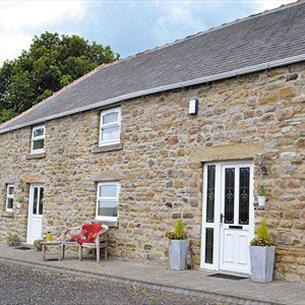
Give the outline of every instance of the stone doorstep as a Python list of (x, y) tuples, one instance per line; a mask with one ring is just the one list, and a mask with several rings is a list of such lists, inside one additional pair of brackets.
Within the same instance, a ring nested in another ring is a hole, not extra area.
[[(287, 305), (287, 303), (282, 303), (270, 301), (266, 301), (255, 297), (248, 297), (236, 296), (232, 294), (227, 294), (216, 292), (211, 290), (197, 289), (192, 289), (176, 286), (178, 285), (166, 285), (158, 283), (152, 281), (150, 282), (111, 275), (100, 274), (96, 272), (88, 271), (87, 272), (73, 268), (50, 265), (48, 263), (40, 262), (33, 262), (25, 260), (5, 257), (0, 255), (0, 261), (32, 267), (34, 266), (39, 269), (43, 269), (51, 272), (60, 273), (64, 273), (76, 276), (82, 276), (114, 282), (121, 284), (126, 284), (141, 288), (146, 288), (184, 295), (204, 298), (212, 301), (221, 302), (221, 304), (248, 305)], [(294, 305), (303, 305), (302, 300), (301, 303)]]

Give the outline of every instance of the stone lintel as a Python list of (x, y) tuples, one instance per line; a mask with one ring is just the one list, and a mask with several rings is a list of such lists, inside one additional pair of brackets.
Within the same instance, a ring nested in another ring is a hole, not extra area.
[(21, 176), (21, 180), (26, 183), (45, 183), (45, 177), (41, 175), (37, 174), (25, 174)]
[(120, 181), (123, 177), (123, 176), (119, 171), (113, 170), (109, 170), (107, 171), (100, 171), (92, 172), (91, 175), (91, 180), (96, 181), (94, 182), (112, 181)]
[(245, 160), (254, 159), (262, 151), (263, 145), (260, 141), (256, 143), (241, 143), (229, 144), (210, 146), (204, 146), (197, 149), (192, 152), (190, 158), (192, 162), (206, 162), (238, 160)]
[(9, 177), (5, 179), (4, 180), (5, 184), (13, 184), (17, 183), (17, 179), (13, 177)]

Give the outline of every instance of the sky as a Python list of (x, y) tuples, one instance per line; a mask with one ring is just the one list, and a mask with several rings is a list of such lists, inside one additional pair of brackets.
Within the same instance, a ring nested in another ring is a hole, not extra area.
[(0, 0), (0, 67), (4, 60), (16, 58), (23, 50), (28, 48), (34, 35), (39, 35), (46, 31), (64, 34), (75, 34), (80, 35), (91, 42), (95, 41), (104, 45), (110, 45), (114, 51), (124, 57), (167, 43), (215, 26), (286, 4), (296, 0), (266, 0), (262, 1), (252, 0), (136, 0), (109, 1), (97, 0), (93, 1), (59, 0), (37, 0), (11, 1)]

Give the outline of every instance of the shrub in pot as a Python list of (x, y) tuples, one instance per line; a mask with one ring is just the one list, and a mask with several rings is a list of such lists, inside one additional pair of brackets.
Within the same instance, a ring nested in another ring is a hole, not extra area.
[(265, 206), (266, 196), (266, 194), (265, 189), (263, 185), (259, 185), (258, 188), (258, 192), (257, 190), (258, 196), (258, 205), (261, 206)]
[(42, 251), (42, 247), (41, 242), (44, 240), (39, 239), (37, 241), (36, 239), (33, 243), (33, 247), (35, 251)]
[(9, 247), (16, 247), (20, 246), (21, 242), (19, 236), (16, 234), (10, 234), (7, 238), (7, 243)]
[(170, 269), (173, 270), (185, 270), (187, 267), (187, 259), (189, 248), (189, 241), (186, 237), (185, 227), (182, 220), (180, 219), (176, 221), (175, 231), (173, 232), (169, 232), (166, 234), (169, 239), (169, 259)]
[(272, 240), (268, 232), (268, 228), (265, 220), (262, 220), (261, 224), (257, 232), (257, 237), (252, 240), (250, 246), (250, 252), (251, 274), (251, 279), (256, 282), (267, 283), (272, 281), (273, 277), (274, 264), (275, 256), (275, 248), (273, 245)]

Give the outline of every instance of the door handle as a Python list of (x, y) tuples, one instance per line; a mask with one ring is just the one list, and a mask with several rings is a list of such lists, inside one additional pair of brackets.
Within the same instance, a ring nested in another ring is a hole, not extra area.
[(220, 223), (223, 224), (223, 222), (224, 216), (222, 212), (220, 215)]

